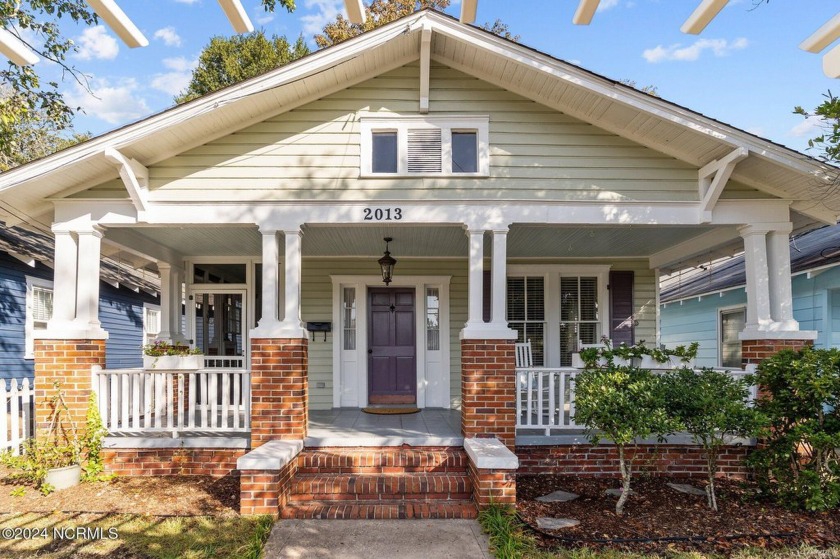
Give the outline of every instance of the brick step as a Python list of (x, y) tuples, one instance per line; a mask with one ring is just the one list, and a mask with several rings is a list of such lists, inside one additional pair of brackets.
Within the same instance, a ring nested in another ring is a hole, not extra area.
[(351, 503), (345, 502), (328, 501), (292, 502), (282, 509), (281, 517), (285, 519), (472, 519), (477, 517), (477, 511), (475, 506), (470, 500), (461, 501), (415, 501), (384, 504), (380, 502), (355, 501)]
[(297, 475), (292, 482), (291, 501), (301, 501), (325, 499), (334, 500), (382, 501), (393, 500), (469, 500), (471, 496), (472, 486), (469, 476), (465, 473), (405, 473), (401, 474), (331, 474)]
[(368, 474), (388, 473), (393, 474), (410, 472), (461, 473), (466, 471), (468, 464), (466, 453), (459, 447), (425, 447), (419, 448), (397, 447), (354, 448), (346, 447), (330, 447), (326, 448), (306, 448), (298, 457), (298, 473), (303, 474), (345, 473)]

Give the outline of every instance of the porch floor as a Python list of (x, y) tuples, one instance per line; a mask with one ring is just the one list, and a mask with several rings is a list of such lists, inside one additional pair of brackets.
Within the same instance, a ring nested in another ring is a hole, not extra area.
[(395, 415), (376, 415), (368, 414), (357, 408), (334, 408), (330, 410), (310, 410), (309, 415), (308, 435), (304, 442), (305, 447), (359, 447), (400, 446), (404, 444), (412, 446), (463, 446), (463, 440), (461, 433), (461, 415), (459, 410), (435, 408), (426, 408), (415, 414)]

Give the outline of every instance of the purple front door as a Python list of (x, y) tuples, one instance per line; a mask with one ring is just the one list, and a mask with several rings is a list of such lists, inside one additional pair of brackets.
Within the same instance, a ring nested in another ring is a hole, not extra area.
[(416, 403), (416, 342), (415, 319), (415, 289), (393, 288), (370, 288), (368, 293), (369, 299), (368, 399), (370, 404), (404, 403)]

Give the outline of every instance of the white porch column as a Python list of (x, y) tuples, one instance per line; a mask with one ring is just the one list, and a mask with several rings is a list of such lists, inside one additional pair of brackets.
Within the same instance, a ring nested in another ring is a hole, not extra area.
[(474, 229), (467, 229), (467, 235), (469, 240), (468, 287), (468, 320), (465, 326), (465, 330), (483, 327), (484, 324), (483, 317), (483, 242), (484, 230)]
[(769, 289), (769, 275), (766, 239), (767, 229), (751, 226), (745, 226), (739, 230), (744, 241), (747, 302), (747, 312), (745, 330), (750, 331), (768, 330), (772, 324)]
[(491, 269), (491, 323), (496, 327), (506, 327), (506, 322), (505, 318), (506, 312), (506, 248), (508, 228), (496, 229), (492, 231), (493, 239)]
[(78, 252), (77, 240), (70, 231), (54, 229), (55, 243), (54, 274), (54, 281), (53, 285), (54, 293), (61, 293), (60, 297), (54, 297), (52, 317), (48, 325), (48, 330), (67, 330), (71, 328), (76, 315), (76, 287)]
[(186, 338), (183, 330), (184, 328), (182, 310), (183, 294), (183, 287), (185, 272), (183, 266), (180, 265), (171, 267), (170, 273), (171, 289), (170, 287), (171, 298), (170, 329), (172, 341), (186, 342)]
[(792, 229), (792, 224), (784, 228), (780, 228), (769, 232), (767, 237), (768, 247), (768, 257), (770, 308), (772, 318), (775, 322), (777, 330), (790, 331), (795, 331), (799, 329), (799, 324), (793, 317), (791, 273), (789, 238)]
[(159, 271), (160, 281), (160, 319), (161, 329), (158, 335), (159, 339), (171, 341), (172, 337), (172, 316), (173, 312), (172, 303), (172, 296), (171, 267), (168, 263), (158, 262), (157, 265)]
[(301, 295), (302, 253), (302, 233), (299, 228), (292, 230), (284, 230), (285, 244), (285, 256), (284, 261), (285, 267), (284, 314), (282, 322), (282, 329), (288, 333), (284, 337), (308, 337), (301, 320)]
[(102, 232), (96, 226), (91, 229), (77, 232), (78, 238), (78, 268), (76, 306), (76, 321), (80, 329), (98, 330), (102, 326), (98, 317), (99, 307), (101, 247)]
[(259, 322), (259, 327), (275, 327), (279, 324), (278, 313), (278, 272), (279, 260), (277, 230), (262, 230), (262, 301), (261, 318)]
[(492, 230), (493, 238), (491, 265), (491, 299), (492, 305), (491, 322), (487, 323), (483, 321), (483, 271), (484, 258), (483, 241), (484, 229), (468, 228), (467, 233), (469, 238), (468, 307), (468, 320), (460, 334), (460, 339), (509, 340), (518, 338), (516, 331), (509, 329), (505, 321), (506, 299), (506, 246), (507, 228)]

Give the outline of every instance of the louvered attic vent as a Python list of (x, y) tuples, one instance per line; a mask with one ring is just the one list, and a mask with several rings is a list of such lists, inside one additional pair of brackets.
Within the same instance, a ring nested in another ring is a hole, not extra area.
[(420, 129), (409, 129), (407, 134), (408, 140), (408, 160), (407, 164), (409, 173), (440, 173), (442, 170), (442, 143), (441, 130), (432, 128), (424, 128)]

